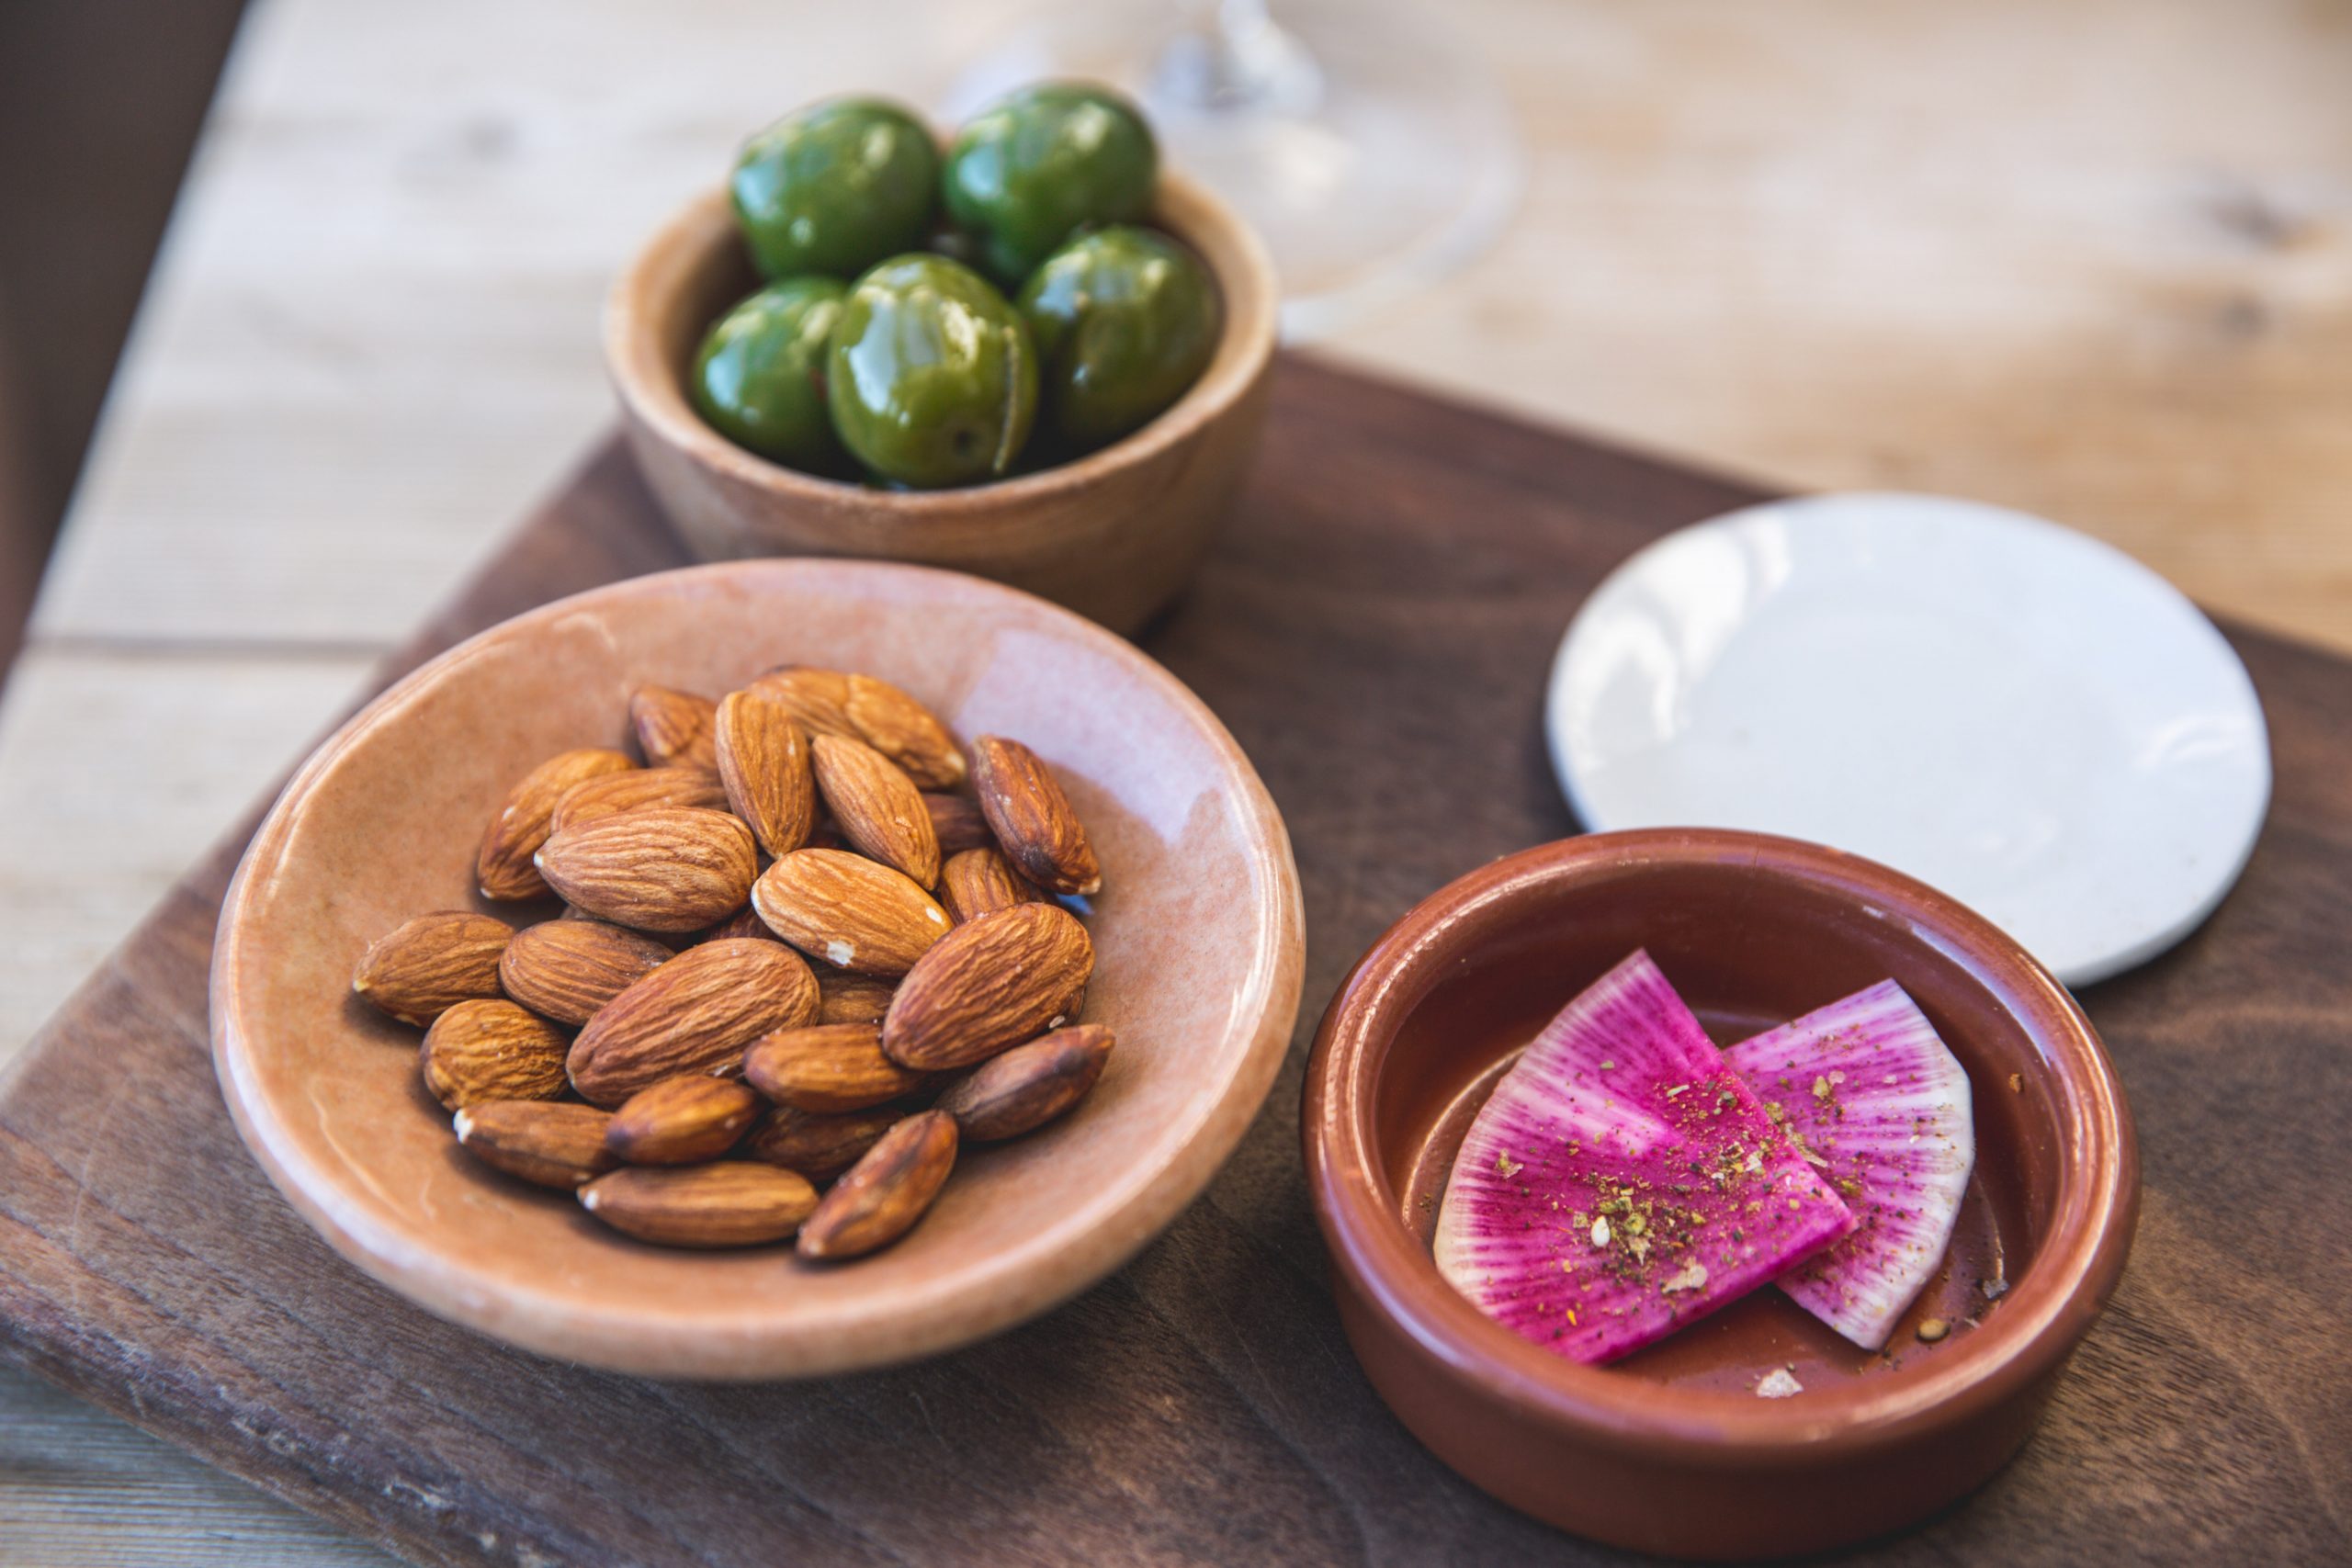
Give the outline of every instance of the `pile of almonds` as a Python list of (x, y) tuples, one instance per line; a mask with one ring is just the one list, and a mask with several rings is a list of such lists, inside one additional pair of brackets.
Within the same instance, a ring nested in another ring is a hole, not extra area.
[(392, 1018), (424, 1028), (421, 1074), (470, 1155), (519, 1179), (569, 1190), (600, 1221), (639, 1239), (687, 1247), (755, 1245), (792, 1238), (807, 1258), (856, 1258), (891, 1243), (918, 1223), (947, 1179), (961, 1142), (1014, 1138), (1068, 1111), (1099, 1077), (1114, 1042), (1107, 1027), (1077, 1023), (1094, 961), (1088, 931), (1058, 898), (1099, 891), (1097, 858), (1057, 780), (1019, 741), (982, 736), (967, 760), (938, 719), (899, 687), (862, 674), (786, 666), (717, 701), (651, 685), (633, 693), (628, 714), (645, 764), (616, 750), (573, 750), (545, 761), (513, 787), (484, 834), (476, 871), (483, 897), (500, 902), (562, 898), (562, 917), (519, 928), (471, 910), (421, 915), (376, 942), (359, 961), (353, 989)]

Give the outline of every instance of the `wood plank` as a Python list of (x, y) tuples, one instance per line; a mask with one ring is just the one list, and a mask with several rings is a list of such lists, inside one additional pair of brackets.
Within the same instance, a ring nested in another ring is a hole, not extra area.
[[(1209, 1193), (1126, 1269), (1072, 1304), (996, 1341), (913, 1367), (799, 1386), (738, 1388), (655, 1384), (537, 1361), (428, 1319), (340, 1263), (268, 1190), (227, 1128), (205, 1054), (202, 984), (211, 924), (232, 853), (202, 866), (55, 1022), (0, 1099), (0, 1352), (292, 1501), (423, 1562), (766, 1562), (783, 1548), (801, 1561), (1590, 1562), (1615, 1559), (1498, 1508), (1438, 1468), (1380, 1408), (1340, 1339), (1298, 1170), (1295, 1109), (1305, 1032), (1267, 1108)], [(2340, 660), (2256, 636), (2238, 636), (2275, 723), (2279, 786), (2271, 821), (2244, 883), (2207, 928), (2165, 960), (2087, 995), (2135, 1102), (2147, 1165), (2147, 1218), (2134, 1267), (2026, 1453), (1974, 1500), (1881, 1552), (1892, 1562), (2339, 1561), (2352, 1547), (2352, 1415), (2339, 1396), (2352, 1362), (2352, 1183), (2344, 1180), (2352, 978), (2340, 963), (2352, 866), (2352, 686)], [(1307, 891), (1310, 999), (1326, 996), (1362, 947), (1410, 901), (1478, 860), (1569, 830), (1536, 731), (1544, 654), (1595, 576), (1657, 531), (1746, 498), (1737, 488), (1294, 360), (1282, 368), (1268, 460), (1204, 581), (1147, 643), (1219, 712), (1257, 761), (1291, 824)], [(540, 596), (675, 556), (627, 469), (607, 456), (544, 514), (414, 652)]]

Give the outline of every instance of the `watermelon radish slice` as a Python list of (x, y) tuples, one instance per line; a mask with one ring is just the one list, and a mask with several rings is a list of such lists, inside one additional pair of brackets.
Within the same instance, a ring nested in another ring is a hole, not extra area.
[(1891, 979), (1736, 1045), (1724, 1054), (1783, 1125), (1794, 1148), (1842, 1193), (1860, 1219), (1855, 1233), (1803, 1262), (1778, 1281), (1783, 1292), (1841, 1335), (1867, 1349), (1882, 1348), (1904, 1313), (1941, 1264), (1973, 1166), (1974, 1148), (1969, 1079), (1911, 998)]
[(1577, 998), (1536, 1036), (1475, 1118), (1452, 1171), (1436, 1229), (1433, 1251), (1442, 1274), (1492, 1319), (1571, 1359), (1598, 1364), (1627, 1355), (1769, 1281), (1852, 1229), (1854, 1218), (1724, 1060), (1645, 952), (1636, 952)]

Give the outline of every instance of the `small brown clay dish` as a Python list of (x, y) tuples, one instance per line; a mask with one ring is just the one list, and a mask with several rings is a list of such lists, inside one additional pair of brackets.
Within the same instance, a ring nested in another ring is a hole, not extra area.
[[(842, 1371), (940, 1351), (1004, 1328), (1068, 1298), (1123, 1263), (1200, 1191), (1264, 1100), (1295, 1023), (1301, 974), (1300, 895), (1284, 828), (1250, 763), (1219, 723), (1178, 681), (1119, 637), (1045, 601), (967, 576), (876, 562), (760, 561), (691, 569), (621, 582), (543, 607), (491, 629), (413, 672), (355, 716), (302, 767), (256, 835), (225, 903), (210, 992), (216, 1067), (240, 1132), (267, 1174), (328, 1242), (382, 1282), (441, 1315), (551, 1357), (660, 1377), (754, 1379)], [(638, 1244), (596, 1223), (569, 1195), (520, 1185), (475, 1163), (418, 1082), (416, 1036), (351, 996), (352, 967), (369, 941), (415, 914), (472, 906), (514, 919), (551, 918), (555, 906), (476, 905), (470, 886), (478, 835), (514, 779), (570, 747), (627, 745), (626, 697), (641, 681), (716, 694), (784, 661), (876, 672), (922, 698), (964, 739), (992, 732), (1023, 739), (1057, 771), (1099, 852), (1104, 882), (1089, 922), (1098, 958), (1084, 1016), (1115, 1030), (1119, 1043), (1094, 1090), (1072, 1115), (1019, 1142), (966, 1149), (942, 1198), (905, 1240), (850, 1266), (804, 1264), (787, 1246), (694, 1254)]]
[[(1692, 1558), (1747, 1558), (1825, 1549), (1900, 1529), (1979, 1485), (2025, 1441), (2064, 1363), (2119, 1282), (2137, 1215), (2139, 1172), (2129, 1111), (2094, 1031), (2064, 990), (2030, 956), (1979, 916), (1899, 874), (1821, 846), (1740, 832), (1663, 829), (1570, 839), (1500, 860), (1457, 881), (1417, 906), (1371, 949), (1329, 1007), (1307, 1075), (1303, 1135), (1313, 1201), (1334, 1263), (1341, 1320), (1365, 1371), (1394, 1411), (1442, 1460), (1500, 1499), (1569, 1530), (1626, 1547)], [(1970, 1074), (1978, 1158), (1943, 1277), (1932, 1281), (1882, 1354), (1858, 1350), (1774, 1291), (1761, 1291), (1611, 1367), (1576, 1365), (1489, 1321), (1440, 1278), (1428, 1242), (1453, 1152), (1501, 1070), (1546, 1019), (1621, 957), (1645, 946), (1718, 1042), (1724, 1044), (1892, 976), (1912, 994)], [(1803, 1393), (1759, 1398), (1758, 1380), (1773, 1368), (1792, 1369)], [(1931, 1315), (1953, 1325), (1939, 1343), (1922, 1343), (1916, 1325)]]
[(1205, 188), (1174, 173), (1162, 173), (1152, 222), (1193, 246), (1216, 278), (1224, 309), (1224, 334), (1207, 368), (1177, 403), (1130, 436), (1073, 461), (980, 487), (899, 492), (801, 474), (739, 448), (707, 426), (686, 399), (684, 380), (701, 338), (722, 311), (757, 287), (723, 188), (700, 197), (662, 227), (616, 284), (605, 313), (605, 353), (632, 448), (650, 485), (690, 545), (705, 558), (810, 554), (894, 559), (953, 568), (1005, 581), (1061, 603), (1122, 633), (1131, 633), (1189, 582), (1241, 485), (1264, 423), (1280, 291), (1265, 251), (1245, 222)]

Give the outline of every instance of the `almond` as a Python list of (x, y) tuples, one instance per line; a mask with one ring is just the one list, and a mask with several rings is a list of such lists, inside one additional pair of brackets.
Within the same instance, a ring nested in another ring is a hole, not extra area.
[(568, 1066), (572, 1086), (592, 1103), (612, 1107), (663, 1079), (692, 1072), (732, 1076), (750, 1043), (776, 1029), (795, 1027), (813, 1019), (819, 1000), (815, 980), (797, 954), (780, 943), (754, 939), (705, 942), (682, 953), (629, 987), (593, 1017), (571, 1048)]
[(942, 1111), (926, 1111), (898, 1122), (841, 1178), (803, 1223), (797, 1250), (805, 1258), (829, 1259), (860, 1257), (889, 1244), (910, 1231), (932, 1204), (953, 1168), (959, 1138), (955, 1120)]
[(545, 921), (516, 933), (499, 962), (499, 977), (508, 997), (548, 1018), (572, 1025), (583, 1024), (614, 998), (672, 958), (670, 950), (655, 940), (591, 917)]
[(993, 847), (967, 850), (950, 858), (943, 868), (938, 886), (939, 902), (956, 924), (966, 923), (980, 915), (1044, 898), (1043, 894), (1016, 870), (1006, 857)]
[(674, 1168), (627, 1168), (602, 1177), (579, 1190), (582, 1207), (613, 1228), (643, 1240), (677, 1247), (717, 1247), (759, 1245), (790, 1237), (817, 1205), (817, 1194), (806, 1179), (792, 1171), (766, 1164), (737, 1161)]
[(815, 795), (808, 735), (786, 705), (763, 695), (754, 688), (730, 694), (719, 705), (716, 722), (718, 768), (729, 803), (771, 855), (784, 855), (805, 844), (814, 820)]
[(538, 897), (548, 887), (533, 860), (550, 834), (553, 812), (563, 795), (576, 784), (599, 775), (634, 769), (634, 761), (616, 750), (585, 749), (564, 752), (537, 766), (513, 788), (487, 829), (478, 854), (478, 884), (484, 897), (509, 901)]
[(741, 1139), (763, 1109), (759, 1095), (740, 1082), (690, 1074), (660, 1081), (630, 1097), (613, 1115), (605, 1134), (605, 1147), (614, 1155), (634, 1165), (680, 1165), (699, 1163), (718, 1157)]
[(571, 1190), (612, 1168), (619, 1162), (604, 1145), (609, 1113), (582, 1104), (546, 1100), (487, 1100), (458, 1110), (453, 1124), (459, 1144), (472, 1156), (496, 1170), (541, 1186)]
[(973, 747), (973, 776), (978, 805), (1005, 854), (1023, 874), (1042, 888), (1059, 894), (1091, 895), (1100, 890), (1102, 881), (1099, 863), (1085, 831), (1057, 779), (1039, 756), (1020, 742), (996, 737), (981, 737)]
[(647, 683), (637, 688), (630, 695), (628, 708), (632, 728), (650, 766), (683, 765), (710, 772), (716, 768), (712, 728), (716, 704), (707, 697)]
[(425, 1035), (419, 1057), (426, 1089), (447, 1108), (454, 1111), (482, 1101), (508, 1100), (552, 1100), (563, 1091), (566, 1042), (558, 1029), (511, 1001), (477, 999), (459, 1003), (442, 1013)]
[(704, 942), (721, 940), (759, 940), (775, 942), (780, 941), (760, 918), (756, 910), (747, 904), (745, 908), (701, 934), (697, 940)]
[(922, 796), (943, 857), (949, 857), (967, 850), (984, 847), (996, 848), (996, 840), (976, 803), (962, 795), (926, 792)]
[(742, 1153), (752, 1158), (796, 1171), (814, 1181), (827, 1180), (853, 1166), (904, 1115), (903, 1109), (891, 1107), (840, 1113), (809, 1112), (781, 1105), (771, 1110), (755, 1123), (740, 1146)]
[(944, 727), (930, 711), (901, 689), (874, 677), (792, 665), (768, 672), (754, 682), (752, 688), (787, 705), (808, 734), (842, 736), (860, 739), (897, 763), (923, 789), (950, 789), (966, 777), (966, 762)]
[(779, 1103), (808, 1111), (838, 1112), (865, 1109), (906, 1096), (925, 1086), (929, 1075), (901, 1067), (882, 1053), (877, 1023), (810, 1025), (772, 1032), (752, 1044), (744, 1054), (744, 1077), (763, 1095)]
[(1058, 1030), (998, 1055), (954, 1084), (936, 1100), (934, 1108), (955, 1116), (964, 1139), (993, 1142), (1021, 1135), (1068, 1111), (1091, 1089), (1102, 1071), (1114, 1043), (1113, 1032), (1103, 1025), (1083, 1024)]
[(569, 902), (592, 914), (635, 930), (687, 932), (726, 918), (743, 905), (757, 874), (757, 858), (751, 830), (730, 814), (706, 809), (657, 807), (576, 824), (548, 839), (536, 859), (541, 874)]
[(551, 818), (551, 830), (560, 832), (569, 826), (628, 811), (662, 807), (728, 809), (728, 798), (715, 773), (696, 768), (673, 765), (637, 769), (597, 776), (571, 786), (559, 800)]
[(892, 980), (853, 973), (830, 971), (818, 976), (820, 1001), (817, 1021), (823, 1023), (879, 1022), (886, 1014), (897, 985)]
[(396, 1020), (424, 1027), (457, 1002), (497, 997), (500, 956), (515, 932), (506, 923), (468, 910), (426, 914), (408, 921), (368, 946), (356, 968), (352, 990)]
[(903, 980), (883, 1024), (882, 1046), (899, 1064), (922, 1070), (944, 1070), (976, 1064), (1059, 1025), (1072, 1016), (1093, 968), (1092, 946), (1082, 924), (1056, 904), (1031, 902), (981, 916), (951, 931), (926, 953)]
[(941, 857), (931, 817), (915, 784), (900, 768), (864, 741), (835, 736), (819, 736), (811, 744), (815, 783), (842, 833), (856, 850), (901, 872), (922, 887), (930, 887), (939, 880)]
[(806, 849), (778, 858), (760, 878), (752, 892), (752, 904), (767, 925), (786, 942), (838, 968), (888, 976), (904, 974), (948, 929), (947, 916), (924, 889), (895, 869), (843, 851)]
[(785, 666), (763, 674), (747, 688), (784, 705), (808, 736), (826, 734), (856, 737), (857, 733), (848, 716), (849, 676), (837, 671), (797, 666)]

